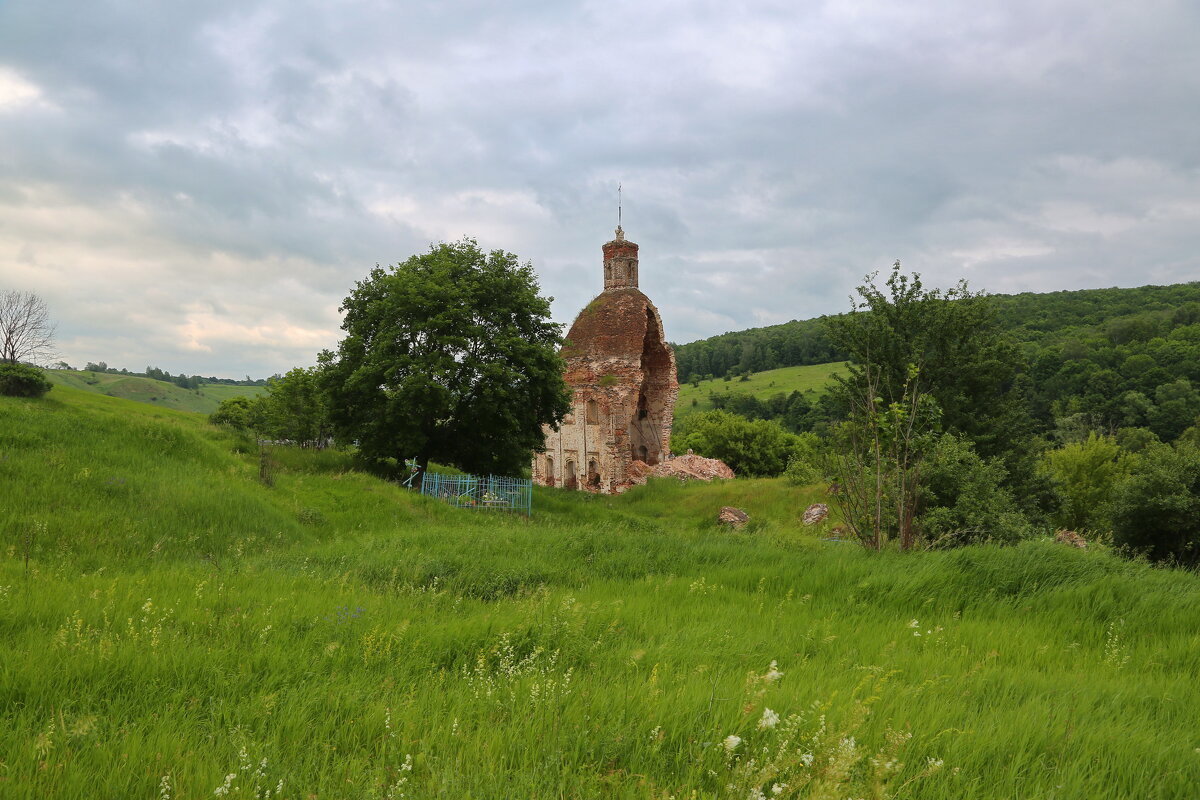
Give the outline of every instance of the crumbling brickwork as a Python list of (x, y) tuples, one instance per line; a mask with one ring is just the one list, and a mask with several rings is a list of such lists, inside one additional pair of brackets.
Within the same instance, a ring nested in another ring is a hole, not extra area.
[(668, 458), (672, 416), (679, 392), (674, 355), (666, 341), (659, 311), (638, 288), (638, 245), (625, 239), (619, 226), (614, 240), (604, 244), (604, 291), (581, 311), (570, 330), (561, 352), (567, 363), (565, 379), (573, 391), (573, 410), (557, 430), (546, 426), (545, 452), (534, 456), (533, 477), (538, 484), (609, 493), (619, 492), (631, 485), (633, 475), (630, 466), (635, 460), (654, 465)]

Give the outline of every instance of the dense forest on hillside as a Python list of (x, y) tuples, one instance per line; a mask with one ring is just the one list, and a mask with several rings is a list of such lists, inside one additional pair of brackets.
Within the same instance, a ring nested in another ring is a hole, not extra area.
[[(1148, 429), (1165, 442), (1174, 440), (1200, 416), (1200, 286), (1200, 282), (1173, 285), (989, 296), (998, 323), (1022, 348), (1026, 361), (1025, 392), (1031, 416), (1040, 429), (1068, 438), (1092, 430)], [(821, 318), (725, 334), (675, 348), (681, 381), (841, 360), (847, 357), (831, 343)], [(808, 400), (779, 398), (773, 405), (735, 396), (720, 401), (730, 410), (752, 418), (778, 418), (793, 430), (808, 430), (828, 414), (811, 413)]]
[(822, 364), (845, 359), (845, 354), (838, 351), (831, 343), (821, 319), (797, 320), (778, 325), (727, 333), (675, 347), (680, 382), (727, 375), (759, 372), (782, 367)]

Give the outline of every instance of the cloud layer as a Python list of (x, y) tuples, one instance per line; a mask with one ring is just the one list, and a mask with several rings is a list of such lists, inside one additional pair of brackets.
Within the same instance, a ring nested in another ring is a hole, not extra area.
[(657, 302), (673, 341), (842, 310), (861, 276), (898, 258), (936, 285), (966, 277), (974, 288), (1006, 293), (1200, 279), (1200, 6), (1160, 0), (1113, 8), (1071, 1), (774, 3), (658, 2), (222, 2), (178, 4), (14, 0), (0, 6), (0, 286), (42, 293), (59, 321), (60, 350), (70, 363), (97, 360), (137, 368), (150, 364), (188, 373), (260, 376), (308, 363), (338, 339), (339, 302), (374, 263), (396, 263), (434, 241), (469, 236), (532, 260), (564, 323), (600, 289), (600, 244), (613, 234), (617, 182), (624, 183), (626, 232), (641, 245), (643, 289)]

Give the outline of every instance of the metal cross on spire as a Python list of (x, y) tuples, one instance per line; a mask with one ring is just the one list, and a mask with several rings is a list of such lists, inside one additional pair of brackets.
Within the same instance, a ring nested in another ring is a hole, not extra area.
[(618, 188), (618, 225), (615, 232), (617, 241), (624, 239), (624, 235), (621, 223), (622, 223), (622, 200), (621, 196), (622, 190), (622, 186), (619, 181)]

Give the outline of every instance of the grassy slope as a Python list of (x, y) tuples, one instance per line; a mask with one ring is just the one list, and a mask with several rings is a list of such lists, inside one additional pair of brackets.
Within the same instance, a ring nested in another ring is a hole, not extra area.
[(254, 386), (236, 386), (221, 384), (203, 384), (199, 390), (187, 390), (167, 382), (141, 377), (70, 370), (45, 370), (45, 374), (56, 384), (115, 397), (153, 404), (160, 407), (208, 414), (214, 412), (221, 401), (234, 396), (253, 397), (264, 392), (266, 387)]
[(698, 388), (689, 383), (681, 383), (679, 398), (676, 408), (676, 418), (695, 412), (712, 410), (713, 406), (709, 399), (710, 393), (739, 392), (752, 395), (763, 400), (781, 393), (788, 394), (794, 391), (806, 392), (810, 390), (816, 393), (821, 392), (829, 382), (831, 375), (840, 371), (846, 362), (834, 362), (827, 364), (781, 368), (752, 374), (747, 382), (736, 378), (728, 382), (721, 379), (700, 382)]
[[(1195, 720), (1200, 717), (1200, 578), (1043, 543), (903, 556), (823, 543), (795, 521), (817, 490), (793, 491), (777, 481), (742, 481), (699, 487), (660, 481), (615, 499), (539, 489), (532, 520), (451, 510), (345, 468), (344, 457), (279, 451), (274, 489), (259, 484), (257, 457), (236, 452), (244, 444), (193, 416), (58, 387), (43, 401), (0, 401), (0, 797), (157, 797), (165, 775), (176, 798), (209, 796), (232, 773), (231, 797), (283, 781), (283, 797), (372, 797), (400, 783), (409, 796), (497, 797), (749, 797), (751, 781), (789, 783), (782, 796), (824, 796), (805, 780), (817, 774), (839, 785), (826, 796), (873, 796), (865, 760), (839, 782), (836, 766), (885, 747), (890, 727), (901, 763), (890, 785), (900, 797), (1187, 797), (1200, 782)], [(722, 533), (710, 520), (724, 502), (747, 507), (754, 520), (748, 533)], [(750, 754), (760, 768), (782, 751), (781, 774), (749, 775)], [(793, 746), (781, 747), (790, 714), (804, 714)], [(786, 718), (777, 728), (758, 728), (765, 706)], [(785, 675), (777, 683), (761, 679), (773, 658)], [(731, 733), (744, 739), (731, 758), (720, 744)], [(931, 775), (927, 758), (945, 760)]]

